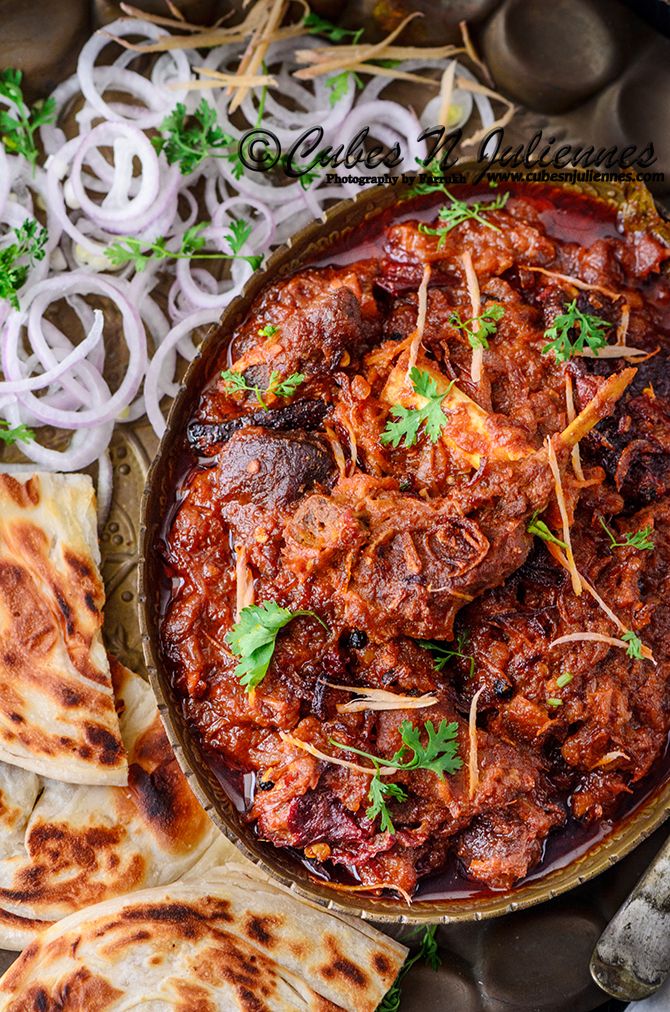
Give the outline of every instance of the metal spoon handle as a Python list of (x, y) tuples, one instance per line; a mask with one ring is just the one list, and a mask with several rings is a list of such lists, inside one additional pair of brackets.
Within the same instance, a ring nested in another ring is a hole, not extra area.
[(650, 866), (602, 934), (594, 950), (590, 966), (592, 975), (597, 984), (610, 995), (623, 1000), (639, 1000), (652, 994), (659, 988), (670, 971), (670, 839), (668, 839)]

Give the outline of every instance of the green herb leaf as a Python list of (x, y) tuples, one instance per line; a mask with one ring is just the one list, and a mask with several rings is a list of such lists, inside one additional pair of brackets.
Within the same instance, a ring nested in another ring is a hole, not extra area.
[(430, 640), (419, 640), (418, 642), (421, 647), (427, 650), (432, 654), (435, 667), (438, 671), (442, 671), (448, 662), (455, 657), (470, 661), (469, 670), (469, 677), (473, 678), (475, 667), (475, 659), (473, 655), (465, 653), (468, 637), (466, 632), (460, 632), (457, 637), (457, 649), (455, 649), (448, 644)]
[(628, 644), (627, 651), (627, 656), (638, 660), (643, 659), (643, 645), (641, 640), (631, 629), (622, 634), (621, 639)]
[(35, 435), (34, 431), (26, 426), (25, 424), (21, 424), (15, 427), (11, 427), (10, 423), (4, 419), (0, 419), (0, 441), (8, 445), (13, 445), (18, 441), (28, 442), (34, 439)]
[(232, 252), (228, 254), (223, 252), (209, 253), (202, 252), (207, 240), (200, 234), (208, 227), (209, 222), (201, 222), (191, 227), (185, 232), (178, 250), (168, 249), (165, 237), (159, 237), (151, 243), (127, 236), (105, 248), (105, 254), (113, 266), (119, 267), (131, 262), (139, 273), (143, 271), (152, 259), (222, 259), (226, 260), (239, 259), (246, 261), (255, 270), (262, 264), (262, 256), (243, 255), (239, 251), (251, 232), (251, 225), (243, 220), (234, 220), (225, 236)]
[(268, 323), (262, 328), (257, 331), (258, 336), (269, 338), (274, 336), (278, 332), (279, 328), (271, 323)]
[(307, 30), (309, 34), (315, 34), (322, 35), (335, 43), (340, 42), (347, 38), (351, 38), (354, 45), (357, 44), (364, 33), (364, 29), (350, 30), (338, 26), (314, 13), (310, 12), (303, 18), (303, 27)]
[(435, 971), (440, 967), (441, 961), (436, 936), (437, 925), (429, 925), (422, 929), (423, 933), (418, 951), (407, 958), (400, 971), (393, 985), (386, 994), (377, 1008), (376, 1012), (399, 1012), (401, 1000), (401, 983), (408, 972), (418, 961), (424, 961)]
[(532, 516), (527, 528), (528, 533), (538, 537), (544, 541), (552, 543), (557, 545), (567, 551), (567, 546), (565, 542), (559, 539), (553, 534), (544, 521), (537, 519), (540, 511), (535, 511)]
[(325, 626), (324, 622), (312, 611), (304, 610), (291, 611), (280, 606), (275, 601), (264, 601), (259, 606), (251, 605), (243, 608), (238, 621), (226, 635), (225, 640), (233, 652), (240, 660), (233, 672), (249, 692), (262, 682), (268, 670), (274, 651), (278, 632), (298, 616), (311, 616)]
[(433, 192), (438, 189), (443, 189), (452, 202), (448, 205), (441, 208), (438, 214), (438, 219), (446, 224), (437, 228), (433, 228), (423, 223), (419, 223), (419, 232), (440, 237), (436, 248), (440, 249), (445, 245), (447, 235), (454, 229), (468, 220), (474, 220), (497, 232), (501, 231), (499, 227), (487, 220), (485, 213), (503, 208), (510, 196), (509, 192), (497, 196), (493, 201), (485, 202), (476, 202), (470, 205), (456, 198), (444, 187), (431, 187), (431, 184), (417, 184), (415, 191), (419, 193)]
[(18, 293), (27, 280), (30, 268), (37, 262), (43, 260), (46, 254), (47, 230), (34, 219), (26, 218), (22, 224), (14, 229), (16, 240), (0, 250), (0, 298), (7, 300), (14, 309), (20, 309)]
[(227, 393), (249, 392), (254, 393), (260, 406), (267, 409), (264, 399), (268, 394), (283, 398), (290, 398), (295, 394), (296, 390), (305, 380), (305, 374), (295, 373), (283, 380), (278, 372), (272, 371), (267, 388), (263, 392), (258, 385), (249, 385), (243, 375), (236, 371), (230, 369), (221, 373)]
[(404, 438), (404, 447), (412, 447), (417, 441), (421, 425), (432, 442), (436, 442), (447, 419), (442, 408), (443, 401), (448, 396), (455, 381), (450, 382), (445, 392), (439, 392), (435, 379), (427, 372), (413, 367), (410, 373), (414, 392), (428, 400), (423, 407), (416, 409), (395, 405), (391, 409), (391, 414), (397, 421), (388, 421), (380, 441), (385, 445), (390, 443), (394, 448), (398, 447)]
[(457, 312), (452, 313), (449, 323), (464, 333), (473, 349), (480, 347), (487, 350), (489, 346), (488, 338), (494, 335), (497, 329), (497, 324), (504, 315), (504, 308), (501, 304), (492, 303), (477, 317), (472, 317), (464, 321)]
[(216, 125), (218, 112), (203, 98), (192, 116), (188, 115), (184, 103), (178, 103), (170, 114), (163, 121), (160, 127), (161, 135), (152, 138), (152, 144), (158, 152), (164, 152), (169, 164), (178, 164), (183, 175), (192, 173), (206, 157), (224, 157), (221, 150), (236, 143), (236, 139), (222, 130)]
[(329, 104), (333, 107), (344, 97), (349, 87), (350, 78), (352, 78), (356, 88), (361, 89), (363, 86), (363, 82), (360, 76), (355, 72), (345, 70), (337, 74), (329, 76), (325, 79), (325, 83), (330, 91)]
[[(416, 728), (410, 721), (406, 720), (401, 723), (399, 728), (402, 744), (396, 753), (389, 759), (383, 758), (329, 738), (330, 744), (368, 759), (377, 767), (391, 767), (403, 771), (418, 769), (428, 769), (435, 773), (439, 779), (444, 779), (444, 773), (452, 774), (462, 767), (462, 761), (458, 754), (458, 723), (442, 720), (437, 730), (431, 721), (426, 721), (422, 728)], [(421, 744), (421, 731), (425, 732), (428, 738), (426, 745)], [(411, 757), (404, 759), (408, 751), (412, 753)]]
[(31, 164), (34, 170), (38, 156), (34, 135), (39, 126), (55, 121), (56, 107), (54, 98), (36, 102), (31, 109), (25, 101), (22, 89), (23, 73), (19, 70), (9, 68), (0, 73), (0, 95), (8, 99), (15, 106), (12, 111), (5, 109), (0, 110), (0, 133), (4, 147), (11, 153), (23, 155)]
[(272, 394), (278, 397), (285, 398), (290, 398), (295, 394), (296, 390), (305, 380), (305, 375), (300, 373), (295, 373), (283, 380), (278, 372), (272, 371), (266, 393)]
[(654, 529), (650, 526), (646, 526), (635, 532), (627, 532), (623, 535), (624, 541), (617, 541), (616, 536), (606, 525), (604, 519), (600, 516), (599, 521), (609, 538), (611, 548), (626, 547), (632, 547), (639, 550), (644, 550), (653, 551), (654, 547), (654, 542), (651, 536)]
[(563, 705), (563, 701), (557, 697), (551, 697), (546, 700), (547, 705), (553, 708), (557, 708)]
[(400, 784), (390, 783), (381, 778), (378, 769), (371, 781), (368, 793), (368, 798), (371, 803), (366, 810), (367, 817), (372, 820), (380, 815), (380, 831), (395, 834), (395, 829), (386, 803), (386, 799), (396, 800), (401, 802), (407, 800), (408, 795)]
[(558, 688), (562, 688), (569, 684), (573, 680), (573, 676), (570, 672), (565, 672), (560, 674), (556, 680), (556, 684)]
[(565, 312), (556, 317), (551, 327), (546, 330), (544, 335), (548, 342), (542, 350), (542, 354), (553, 352), (557, 362), (567, 362), (573, 355), (583, 352), (586, 346), (597, 356), (598, 350), (607, 344), (605, 331), (613, 327), (611, 323), (594, 315), (581, 312), (578, 308), (575, 299), (565, 306)]

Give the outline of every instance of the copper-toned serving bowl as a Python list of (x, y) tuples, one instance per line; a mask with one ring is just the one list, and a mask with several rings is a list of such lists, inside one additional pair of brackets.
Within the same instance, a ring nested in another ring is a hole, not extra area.
[[(331, 248), (354, 244), (358, 232), (369, 229), (407, 196), (407, 188), (399, 184), (365, 191), (355, 200), (340, 202), (271, 255), (264, 269), (253, 274), (243, 292), (223, 312), (219, 325), (211, 330), (189, 368), (169, 416), (167, 427), (147, 479), (142, 505), (139, 605), (144, 654), (160, 712), (179, 762), (196, 796), (225, 835), (249, 858), (275, 878), (299, 894), (335, 910), (374, 921), (405, 922), (471, 921), (494, 917), (548, 900), (589, 880), (626, 855), (670, 815), (670, 778), (663, 781), (604, 837), (564, 864), (510, 891), (436, 900), (417, 900), (409, 907), (402, 899), (379, 898), (360, 892), (339, 891), (316, 879), (286, 851), (262, 843), (240, 817), (212, 769), (207, 756), (184, 717), (159, 646), (159, 625), (162, 585), (160, 539), (174, 496), (183, 460), (184, 432), (198, 396), (211, 377), (222, 345), (244, 319), (263, 287), (308, 265), (326, 260)], [(624, 183), (605, 184), (577, 183), (570, 188), (604, 199), (617, 208), (625, 228), (652, 231), (670, 245), (670, 228), (658, 215), (646, 188), (632, 181)]]

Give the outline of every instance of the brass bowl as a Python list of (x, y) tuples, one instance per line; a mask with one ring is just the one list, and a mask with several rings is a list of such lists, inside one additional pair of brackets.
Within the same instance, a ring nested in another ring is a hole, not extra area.
[[(253, 274), (243, 292), (224, 310), (219, 325), (211, 330), (189, 368), (169, 416), (167, 428), (147, 478), (141, 511), (139, 582), (140, 625), (146, 663), (163, 722), (179, 763), (199, 801), (222, 832), (256, 865), (298, 894), (334, 910), (373, 921), (404, 923), (463, 922), (495, 917), (551, 899), (591, 879), (628, 854), (670, 815), (670, 779), (666, 779), (609, 833), (576, 858), (508, 892), (482, 894), (455, 899), (415, 901), (409, 908), (402, 900), (375, 897), (357, 892), (338, 891), (312, 877), (306, 868), (285, 851), (262, 843), (242, 821), (212, 769), (196, 736), (186, 724), (160, 652), (158, 630), (161, 581), (159, 539), (173, 499), (180, 464), (185, 430), (195, 399), (211, 377), (222, 344), (246, 316), (257, 295), (267, 285), (307, 265), (325, 260), (330, 249), (354, 241), (357, 231), (393, 215), (393, 210), (406, 195), (409, 187), (399, 184), (365, 191), (356, 199), (339, 202), (271, 255), (264, 269)], [(621, 183), (576, 182), (568, 188), (605, 200), (618, 209), (625, 229), (651, 231), (670, 246), (670, 227), (657, 213), (651, 196), (644, 186), (632, 180)]]

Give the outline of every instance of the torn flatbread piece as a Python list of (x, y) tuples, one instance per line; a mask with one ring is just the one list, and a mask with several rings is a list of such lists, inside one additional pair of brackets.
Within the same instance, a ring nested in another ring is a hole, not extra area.
[(39, 1012), (56, 1007), (62, 1012), (94, 1008), (99, 1012), (142, 1007), (179, 1010), (291, 1012), (337, 1012), (373, 1012), (395, 979), (407, 953), (406, 948), (362, 922), (350, 920), (303, 901), (245, 866), (213, 869), (204, 876), (102, 903), (53, 925), (31, 944), (0, 980), (0, 1012)]
[(141, 678), (110, 657), (122, 736), (130, 758), (128, 787), (106, 787), (66, 784), (0, 762), (0, 947), (22, 949), (46, 923), (68, 915), (96, 902), (141, 889), (174, 881), (200, 861), (199, 868), (222, 863), (236, 848), (222, 837), (192, 793), (167, 740), (150, 687)]
[(119, 785), (127, 783), (127, 762), (115, 709), (109, 665), (101, 636), (104, 591), (99, 569), (100, 558), (96, 528), (95, 496), (91, 479), (86, 475), (37, 473), (26, 477), (0, 474), (0, 759), (53, 779), (82, 784)]

